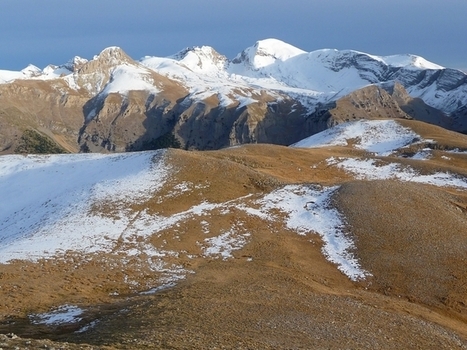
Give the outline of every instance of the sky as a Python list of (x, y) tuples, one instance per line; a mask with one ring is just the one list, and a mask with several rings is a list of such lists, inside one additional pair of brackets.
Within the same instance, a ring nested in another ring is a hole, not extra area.
[(467, 70), (467, 0), (268, 0), (133, 0), (129, 1), (91, 0), (0, 0), (0, 69), (20, 70), (30, 64), (43, 68), (49, 64), (61, 65), (75, 56), (90, 59), (108, 46), (119, 46), (133, 58), (138, 59), (144, 56), (169, 56), (187, 47), (207, 45), (231, 59), (247, 47), (254, 45), (256, 41), (269, 38), (279, 39), (308, 52), (325, 48), (356, 50), (376, 55), (414, 54), (446, 67)]

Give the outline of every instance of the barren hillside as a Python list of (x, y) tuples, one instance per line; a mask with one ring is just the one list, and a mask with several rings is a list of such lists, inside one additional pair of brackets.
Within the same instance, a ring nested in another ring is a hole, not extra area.
[(4, 199), (0, 204), (0, 334), (0, 348), (122, 349), (157, 348), (169, 349), (208, 348), (263, 349), (341, 348), (382, 349), (410, 349), (467, 349), (467, 273), (464, 267), (467, 254), (467, 137), (412, 120), (365, 120), (344, 124), (302, 141), (294, 147), (267, 145), (248, 145), (207, 152), (169, 150), (107, 155), (62, 155), (26, 156), (8, 155), (0, 157), (0, 194)]

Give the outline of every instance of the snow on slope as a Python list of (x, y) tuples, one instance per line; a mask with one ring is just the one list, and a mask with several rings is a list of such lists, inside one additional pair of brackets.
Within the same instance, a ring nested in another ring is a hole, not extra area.
[[(120, 260), (142, 255), (155, 273), (162, 273), (158, 285), (144, 286), (150, 288), (158, 288), (162, 285), (171, 285), (190, 272), (173, 262), (178, 256), (228, 259), (233, 257), (232, 253), (249, 242), (251, 235), (240, 218), (228, 229), (213, 233), (209, 221), (218, 216), (240, 210), (266, 221), (284, 222), (285, 226), (301, 234), (319, 234), (326, 243), (323, 249), (324, 254), (352, 279), (363, 278), (367, 273), (360, 270), (357, 263), (348, 250), (352, 245), (340, 232), (341, 223), (339, 215), (329, 204), (329, 197), (334, 189), (310, 188), (306, 186), (289, 186), (260, 197), (250, 195), (221, 203), (200, 202), (185, 210), (166, 216), (156, 213), (150, 213), (144, 208), (138, 211), (129, 210), (129, 204), (139, 203), (154, 196), (164, 184), (171, 171), (164, 162), (164, 151), (105, 155), (93, 154), (35, 156), (0, 156), (0, 197), (9, 199), (0, 202), (0, 263), (5, 263), (12, 259), (36, 260), (42, 258), (60, 257), (67, 252), (77, 252), (83, 255), (103, 252), (116, 255)], [(169, 251), (163, 246), (154, 246), (149, 239), (154, 235), (159, 237), (164, 230), (171, 232), (178, 241), (183, 233), (179, 229), (181, 223), (194, 218), (200, 221), (203, 239), (191, 252)], [(209, 186), (209, 184), (197, 185), (190, 183), (175, 184), (163, 197), (157, 197), (161, 204), (167, 198)]]
[(250, 79), (259, 79), (260, 83), (269, 80), (269, 84), (264, 85), (264, 87), (274, 88), (272, 81), (277, 81), (275, 88), (284, 92), (290, 89), (301, 89), (323, 94), (321, 101), (339, 98), (354, 90), (370, 84), (382, 82), (391, 79), (384, 76), (386, 71), (403, 68), (408, 70), (419, 71), (426, 69), (441, 69), (445, 68), (414, 55), (377, 56), (351, 50), (324, 49), (313, 51), (309, 53), (276, 40), (264, 40), (258, 42), (252, 47), (245, 50), (232, 61), (229, 67), (229, 73), (239, 75), (248, 81)]
[(57, 66), (53, 65), (49, 65), (42, 70), (34, 65), (29, 65), (21, 71), (16, 71), (0, 70), (0, 84), (8, 83), (18, 79), (21, 80), (25, 80), (29, 79), (36, 80), (51, 80), (56, 79), (63, 78), (72, 74), (74, 69), (75, 65), (80, 65), (85, 64), (86, 60), (79, 57), (76, 57), (63, 65)]
[(105, 86), (101, 94), (107, 95), (111, 93), (115, 93), (126, 94), (130, 91), (147, 91), (156, 94), (159, 92), (154, 81), (147, 70), (141, 67), (133, 66), (126, 64), (122, 64), (113, 69), (109, 82)]
[(42, 72), (39, 68), (33, 65), (28, 65), (27, 67), (20, 71), (16, 71), (0, 70), (0, 84), (5, 83), (7, 83), (17, 79), (33, 79), (38, 77), (41, 76)]
[(254, 46), (247, 48), (234, 58), (233, 63), (241, 63), (243, 67), (241, 68), (248, 70), (258, 70), (269, 66), (275, 64), (279, 61), (285, 61), (291, 58), (305, 53), (306, 52), (291, 45), (276, 39), (267, 39), (256, 42)]
[(232, 97), (236, 95), (235, 90), (241, 88), (248, 89), (248, 85), (240, 86), (229, 81), (227, 74), (222, 68), (222, 61), (216, 61), (214, 52), (211, 48), (205, 47), (200, 48), (194, 48), (185, 50), (178, 54), (168, 58), (150, 57), (148, 56), (141, 59), (141, 64), (168, 78), (176, 80), (188, 87), (192, 99), (198, 101), (208, 98), (213, 95), (217, 95), (219, 99), (221, 106), (226, 107), (230, 105), (234, 102)]
[(50, 312), (41, 314), (33, 314), (28, 316), (32, 324), (36, 324), (55, 325), (64, 324), (77, 323), (82, 320), (81, 316), (85, 310), (73, 305), (63, 305)]
[(325, 257), (330, 261), (336, 264), (339, 270), (353, 280), (363, 279), (371, 274), (361, 268), (358, 261), (351, 252), (354, 247), (352, 240), (343, 233), (344, 221), (342, 215), (334, 208), (330, 205), (330, 199), (332, 195), (338, 188), (338, 186), (327, 188), (305, 186), (303, 185), (291, 185), (275, 191), (267, 195), (261, 200), (263, 212), (272, 211), (268, 214), (273, 216), (272, 212), (279, 210), (287, 214), (286, 224), (288, 228), (293, 230), (300, 234), (304, 235), (312, 233), (318, 233), (322, 239), (324, 244), (322, 250)]
[(56, 254), (68, 250), (85, 252), (108, 251), (127, 225), (130, 219), (122, 215), (121, 220), (92, 214), (92, 205), (103, 202), (123, 204), (151, 196), (163, 183), (168, 173), (162, 161), (163, 152), (148, 152), (108, 155), (92, 154), (41, 156), (0, 156), (0, 198), (9, 200), (0, 201), (0, 262), (5, 262), (13, 258), (29, 258), (33, 259)]
[(334, 146), (344, 146), (353, 145), (354, 148), (364, 150), (382, 156), (388, 155), (400, 148), (421, 140), (421, 136), (412, 131), (411, 129), (404, 127), (394, 120), (360, 120), (341, 124), (309, 137), (290, 146), (292, 147), (311, 148), (316, 148)]
[(450, 187), (463, 189), (467, 189), (467, 179), (447, 172), (437, 172), (430, 174), (423, 174), (410, 166), (406, 166), (396, 163), (392, 163), (367, 159), (345, 158), (331, 158), (327, 160), (328, 165), (340, 168), (353, 175), (355, 178), (365, 180), (385, 180), (389, 179), (410, 182), (428, 184), (440, 187)]
[(403, 55), (378, 56), (371, 55), (370, 57), (383, 62), (388, 66), (399, 67), (427, 69), (433, 70), (444, 69), (445, 67), (439, 65), (429, 61), (419, 56), (408, 54)]
[[(300, 235), (319, 234), (323, 241), (323, 255), (352, 280), (362, 279), (371, 274), (362, 269), (352, 253), (354, 243), (342, 230), (344, 219), (332, 205), (330, 199), (338, 187), (325, 187), (305, 185), (286, 186), (264, 195), (250, 195), (221, 203), (200, 202), (185, 210), (166, 216), (143, 209), (136, 211), (129, 210), (129, 204), (138, 203), (154, 196), (164, 184), (171, 172), (164, 160), (164, 151), (105, 155), (93, 154), (39, 156), (0, 156), (0, 198), (5, 199), (0, 202), (0, 263), (5, 263), (12, 259), (36, 260), (42, 258), (59, 257), (70, 251), (84, 255), (102, 252), (113, 254), (123, 261), (142, 256), (153, 272), (157, 274), (157, 283), (139, 288), (160, 288), (173, 285), (190, 273), (176, 262), (179, 257), (232, 259), (234, 251), (241, 249), (250, 241), (251, 234), (240, 217), (230, 228), (213, 232), (209, 221), (219, 216), (240, 211), (264, 221), (283, 222), (284, 226)], [(467, 189), (467, 180), (449, 173), (421, 174), (411, 167), (380, 160), (349, 158), (329, 158), (326, 165), (343, 169), (359, 179), (391, 179)], [(179, 250), (167, 250), (164, 244), (156, 246), (151, 243), (151, 236), (161, 237), (161, 232), (167, 231), (174, 235), (173, 239), (180, 240), (184, 233), (179, 224), (195, 218), (200, 222), (200, 233), (204, 236), (190, 252)], [(177, 196), (209, 185), (184, 182), (173, 186), (165, 195), (156, 197), (161, 204), (168, 197)], [(100, 205), (113, 208), (110, 212), (100, 210)]]
[[(147, 56), (141, 59), (141, 64), (168, 78), (176, 80), (188, 87), (190, 94), (190, 98), (196, 101), (200, 101), (216, 95), (220, 103), (220, 106), (226, 108), (239, 101), (238, 108), (251, 103), (257, 102), (261, 93), (262, 86), (255, 86), (254, 82), (251, 83), (240, 78), (231, 77), (226, 68), (228, 64), (227, 58), (217, 53), (213, 48), (204, 46), (186, 49), (168, 58), (153, 57)], [(274, 91), (269, 94), (274, 95)], [(277, 98), (281, 97), (277, 94)]]
[(3, 84), (14, 80), (19, 78), (23, 76), (22, 72), (5, 70), (0, 70), (0, 84)]
[[(347, 146), (367, 151), (377, 156), (388, 156), (403, 147), (424, 142), (435, 142), (431, 140), (423, 140), (421, 136), (417, 134), (410, 129), (402, 126), (394, 120), (359, 120), (338, 125), (291, 145), (291, 147), (304, 148), (318, 148), (336, 146)], [(443, 187), (467, 188), (467, 179), (446, 172), (436, 172), (432, 174), (422, 174), (412, 167), (386, 161), (370, 159), (348, 158), (338, 158), (332, 157), (327, 160), (327, 164), (344, 170), (358, 179), (369, 180), (390, 179), (428, 184)], [(427, 160), (431, 155), (431, 149), (421, 149), (411, 159), (418, 160)]]
[[(224, 101), (229, 101), (229, 95), (235, 97), (236, 90), (248, 88), (257, 91), (261, 89), (283, 93), (297, 99), (312, 112), (318, 103), (326, 103), (337, 99), (355, 90), (368, 85), (402, 79), (404, 74), (416, 75), (425, 70), (436, 71), (445, 68), (414, 55), (377, 56), (350, 50), (336, 50), (326, 49), (307, 52), (276, 39), (260, 40), (253, 46), (244, 50), (231, 61), (215, 52), (212, 48), (206, 47), (188, 49), (169, 58), (144, 57), (141, 62), (158, 73), (176, 78), (190, 86), (193, 96), (204, 98), (218, 92)], [(425, 97), (435, 109), (444, 106), (456, 106), (456, 101), (463, 96), (459, 91), (447, 92), (448, 103), (444, 103), (432, 89), (438, 91), (440, 87), (425, 84), (425, 86), (409, 90), (414, 97)], [(399, 77), (397, 72), (403, 72)], [(249, 102), (255, 102), (254, 97)]]

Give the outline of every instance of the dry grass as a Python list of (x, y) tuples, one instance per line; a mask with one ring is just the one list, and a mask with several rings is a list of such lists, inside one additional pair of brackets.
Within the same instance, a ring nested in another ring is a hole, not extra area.
[(355, 237), (356, 253), (364, 268), (372, 272), (374, 277), (364, 283), (371, 289), (387, 295), (405, 298), (410, 301), (430, 306), (448, 313), (454, 317), (467, 322), (467, 272), (465, 268), (465, 261), (467, 254), (467, 218), (466, 214), (467, 196), (464, 192), (456, 195), (428, 186), (391, 181), (350, 182), (342, 186), (336, 199), (337, 205), (347, 218), (351, 234)]
[[(168, 229), (149, 238), (156, 247), (165, 239), (168, 250), (186, 251), (175, 261), (194, 272), (175, 287), (149, 296), (138, 295), (137, 291), (157, 282), (157, 277), (136, 259), (127, 263), (118, 262), (118, 257), (107, 255), (83, 257), (69, 253), (65, 260), (30, 263), (20, 262), (1, 266), (0, 333), (15, 332), (27, 337), (49, 338), (70, 343), (57, 343), (53, 346), (73, 349), (86, 343), (96, 347), (133, 349), (140, 348), (186, 349), (195, 348), (277, 349), (321, 348), (398, 349), (402, 346), (407, 349), (467, 349), (467, 274), (465, 270), (467, 209), (467, 193), (424, 185), (386, 181), (356, 181), (343, 171), (328, 165), (326, 159), (332, 156), (353, 157), (366, 156), (364, 152), (342, 148), (307, 150), (267, 145), (250, 145), (209, 152), (188, 152), (173, 150), (168, 153), (167, 161), (173, 169), (172, 176), (161, 192), (146, 202), (131, 206), (134, 212), (146, 210), (168, 216), (185, 210), (202, 201), (222, 203), (251, 194), (250, 201), (287, 183), (312, 183), (324, 185), (342, 185), (334, 199), (336, 205), (346, 217), (350, 235), (355, 238), (356, 254), (364, 268), (372, 273), (373, 278), (353, 283), (322, 256), (320, 239), (318, 235), (300, 236), (284, 227), (284, 223), (266, 221), (234, 209), (226, 213), (216, 209), (208, 215), (187, 219), (175, 229)], [(198, 242), (207, 237), (202, 231), (201, 219), (209, 222), (211, 232), (223, 232), (241, 221), (243, 231), (251, 233), (248, 243), (229, 260), (186, 256), (201, 254)], [(82, 334), (72, 333), (80, 326), (51, 328), (31, 326), (25, 316), (31, 312), (40, 312), (65, 303), (73, 303), (89, 308), (83, 322), (99, 319), (100, 323), (92, 330)], [(437, 169), (467, 169), (467, 160), (460, 156), (451, 163), (441, 157), (442, 153), (423, 163), (399, 159), (428, 172)], [(465, 136), (451, 139), (449, 133), (429, 128), (424, 131), (416, 124), (423, 136), (436, 138), (447, 145), (466, 145)], [(171, 195), (174, 186), (180, 183), (192, 183), (194, 190)], [(129, 276), (141, 287), (133, 288), (124, 283), (124, 275)], [(7, 344), (25, 346), (25, 339), (7, 340)], [(33, 340), (28, 347), (51, 344)]]

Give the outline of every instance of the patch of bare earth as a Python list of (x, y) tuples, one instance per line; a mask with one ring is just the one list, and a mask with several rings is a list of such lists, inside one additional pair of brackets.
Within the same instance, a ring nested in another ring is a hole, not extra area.
[[(167, 158), (173, 172), (161, 191), (145, 202), (133, 204), (130, 209), (136, 213), (154, 213), (166, 217), (184, 212), (202, 203), (217, 205), (211, 210), (180, 220), (178, 224), (153, 233), (145, 242), (180, 254), (161, 258), (164, 263), (180, 266), (190, 272), (174, 286), (151, 294), (140, 294), (158, 284), (160, 276), (143, 263), (148, 257), (141, 255), (119, 261), (117, 255), (80, 256), (69, 252), (63, 259), (0, 265), (0, 333), (15, 333), (23, 337), (1, 336), (0, 348), (40, 348), (51, 347), (67, 349), (87, 348), (124, 349), (160, 348), (165, 349), (220, 348), (231, 349), (326, 349), (330, 348), (395, 349), (467, 349), (467, 341), (465, 252), (467, 239), (465, 232), (467, 199), (464, 192), (449, 191), (418, 184), (405, 184), (389, 181), (354, 181), (352, 176), (325, 161), (332, 156), (352, 157), (363, 156), (364, 152), (337, 147), (317, 150), (307, 150), (265, 145), (251, 145), (210, 152), (170, 151)], [(342, 184), (333, 201), (346, 218), (350, 234), (355, 240), (355, 253), (364, 269), (373, 274), (368, 280), (353, 282), (323, 256), (321, 239), (316, 234), (296, 235), (280, 220), (273, 221), (249, 214), (240, 208), (243, 203), (255, 207), (255, 200), (275, 189), (291, 183), (310, 183), (328, 186)], [(86, 310), (79, 323), (54, 326), (32, 324), (28, 314), (44, 312), (63, 304), (77, 305)], [(244, 238), (244, 244), (225, 259), (220, 254), (206, 255), (205, 240), (234, 229), (233, 234)]]

